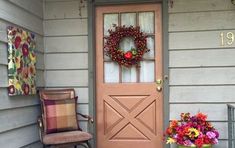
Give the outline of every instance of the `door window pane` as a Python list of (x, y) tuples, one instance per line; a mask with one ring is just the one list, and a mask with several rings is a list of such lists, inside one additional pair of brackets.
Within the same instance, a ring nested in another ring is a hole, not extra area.
[(136, 66), (135, 68), (134, 66), (130, 68), (122, 67), (122, 82), (136, 82), (137, 81), (137, 77)]
[(154, 82), (155, 76), (154, 78), (155, 72), (155, 67), (154, 69), (155, 65), (155, 62), (153, 61), (144, 61), (140, 62), (141, 67), (140, 68), (140, 82)]
[[(111, 61), (111, 59), (107, 54), (106, 56), (106, 52), (103, 52), (104, 57), (104, 61)], [(105, 38), (104, 40), (103, 43), (104, 41), (103, 45), (105, 45), (107, 41)]]
[(118, 83), (119, 81), (119, 65), (117, 63), (113, 62), (104, 62), (104, 70), (105, 74), (104, 75), (104, 79), (106, 83)]
[(143, 12), (139, 13), (139, 25), (141, 29), (141, 31), (142, 31), (146, 33), (154, 33), (154, 24), (155, 26), (154, 21), (154, 12)]
[(130, 26), (136, 26), (136, 13), (122, 13), (121, 16), (121, 25)]
[(109, 35), (108, 30), (110, 29), (114, 29), (113, 24), (119, 25), (118, 24), (118, 14), (104, 14), (104, 35)]
[(125, 52), (131, 50), (131, 48), (135, 48), (134, 39), (130, 37), (126, 37), (122, 39), (119, 45), (119, 48), (125, 51)]
[(143, 57), (145, 58), (143, 59), (152, 59), (156, 56), (153, 55), (155, 54), (154, 47), (155, 49), (154, 44), (155, 44), (154, 37), (148, 37), (147, 40), (147, 46), (150, 51), (146, 53), (145, 53)]

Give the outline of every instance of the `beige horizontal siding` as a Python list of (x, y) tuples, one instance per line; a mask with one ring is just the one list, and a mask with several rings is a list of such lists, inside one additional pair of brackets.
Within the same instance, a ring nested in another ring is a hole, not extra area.
[(45, 85), (45, 79), (44, 74), (45, 76), (44, 70), (37, 70), (36, 75), (36, 86), (40, 88), (40, 87), (44, 87)]
[(42, 148), (43, 146), (41, 142), (39, 141), (35, 141), (37, 142), (34, 142), (25, 146), (21, 147), (24, 148)]
[(43, 0), (9, 0), (9, 1), (18, 6), (26, 10), (40, 18), (43, 19)]
[[(36, 124), (35, 123), (36, 120), (37, 122), (37, 118), (40, 114), (40, 113), (37, 107), (33, 106), (29, 106), (29, 107), (18, 108), (12, 109), (2, 110), (0, 113), (0, 120), (1, 122), (0, 133), (11, 130), (16, 128), (20, 128), (26, 125)], [(13, 119), (15, 120), (12, 120)]]
[(204, 103), (210, 102), (210, 103), (229, 102), (234, 102), (235, 98), (235, 86), (173, 86), (175, 87), (170, 87), (170, 102), (173, 103), (177, 103), (181, 102), (190, 103), (196, 102), (197, 103), (201, 103), (206, 102)]
[(81, 87), (88, 86), (88, 70), (65, 70), (61, 71), (58, 70), (54, 71), (46, 71), (46, 77), (45, 79), (46, 87), (77, 87), (75, 86)]
[(31, 125), (20, 128), (18, 128), (14, 130), (9, 131), (2, 134), (0, 134), (0, 143), (1, 147), (8, 148), (17, 148), (22, 147), (29, 144), (33, 142), (35, 142), (39, 140), (39, 136), (37, 132), (38, 130), (38, 129), (37, 125), (33, 124), (35, 125)]
[(222, 67), (229, 66), (235, 66), (235, 59), (234, 61), (235, 53), (235, 48), (233, 49), (223, 49), (219, 50), (215, 49), (203, 50), (194, 50), (174, 51), (170, 51), (170, 62), (169, 66), (173, 68), (178, 67), (209, 67), (218, 66)]
[(207, 12), (187, 13), (183, 13), (171, 14), (169, 17), (169, 32), (182, 31), (191, 31), (210, 30), (235, 29), (235, 25), (234, 27), (235, 21), (235, 14), (235, 10), (231, 11), (221, 11), (215, 12), (217, 11), (211, 12)]
[(38, 129), (36, 124), (37, 120), (37, 117), (40, 113), (38, 97), (37, 95), (21, 96), (8, 96), (8, 72), (7, 68), (8, 64), (7, 37), (7, 27), (11, 25), (19, 27), (36, 34), (36, 50), (37, 62), (36, 66), (37, 70), (37, 81), (38, 87), (44, 87), (44, 57), (43, 53), (44, 51), (43, 26), (42, 11), (43, 13), (42, 4), (42, 0), (2, 0), (0, 3), (0, 103), (0, 122), (1, 120), (0, 129), (0, 147), (9, 148), (16, 148), (25, 146), (30, 147), (30, 145), (34, 147), (41, 147), (41, 143), (38, 143), (39, 139)]
[[(79, 0), (46, 0), (45, 5), (44, 28), (45, 38), (45, 85), (47, 89), (55, 89), (74, 88), (78, 97), (78, 102), (77, 111), (84, 114), (89, 114), (89, 110), (88, 69), (88, 48), (87, 7), (87, 1), (82, 1), (85, 3), (85, 7), (82, 7), (80, 12), (79, 8), (82, 5)], [(88, 127), (88, 123), (85, 118), (79, 117), (79, 124), (81, 128), (85, 131), (89, 131)]]
[[(15, 5), (14, 5), (8, 1), (4, 0), (3, 0), (1, 1), (0, 2), (0, 18), (3, 20), (5, 20), (14, 24), (16, 24), (23, 27), (28, 29), (32, 31), (42, 35), (43, 33), (42, 19), (36, 17), (29, 12), (24, 10), (21, 8)], [(28, 1), (29, 4), (32, 1)]]
[[(217, 121), (227, 121), (227, 105), (225, 104), (170, 104), (170, 110), (171, 114), (170, 115), (170, 119), (178, 119), (180, 114), (183, 112), (189, 112), (193, 114), (196, 114), (198, 112), (202, 112), (208, 115), (208, 120)], [(223, 129), (226, 130), (228, 129)]]
[(235, 33), (235, 30), (221, 30), (219, 31), (205, 31), (189, 32), (185, 32), (169, 33), (169, 49), (171, 50), (175, 50), (186, 49), (184, 50), (191, 49), (205, 49), (210, 48), (214, 49), (231, 48), (235, 48), (235, 43), (229, 46), (228, 45), (222, 46), (221, 45), (221, 39), (220, 35), (223, 31), (224, 33), (228, 32), (232, 32)]
[(49, 70), (56, 69), (88, 69), (88, 53), (66, 53), (60, 54), (56, 53), (58, 54), (46, 54), (45, 57), (46, 65), (45, 69), (51, 69)]
[[(77, 18), (86, 18), (87, 16), (87, 8), (85, 0), (82, 4), (80, 1), (60, 1), (58, 2), (46, 2), (45, 6), (45, 10), (46, 12), (44, 18), (47, 19), (60, 19)], [(82, 10), (79, 10), (80, 9)]]
[(235, 9), (233, 5), (232, 5), (230, 0), (186, 0), (188, 1), (182, 0), (175, 0), (172, 8), (169, 8), (169, 13), (180, 13), (193, 12), (210, 11), (223, 11), (233, 10)]
[(61, 53), (77, 52), (88, 52), (88, 39), (87, 35), (83, 36), (78, 36), (58, 37), (45, 37), (45, 52), (50, 53), (58, 53), (63, 52)]
[(235, 75), (234, 77), (235, 71), (235, 67), (231, 67), (227, 68), (228, 67), (224, 67), (220, 68), (186, 68), (174, 69), (170, 69), (170, 85), (224, 85), (229, 84), (231, 85), (235, 84)]
[(8, 92), (7, 88), (0, 88), (0, 99), (1, 101), (0, 106), (0, 110), (4, 110), (17, 108), (21, 108), (29, 106), (35, 106), (39, 104), (39, 100), (37, 96), (36, 95), (32, 96), (11, 96), (13, 97), (8, 96)]
[[(227, 109), (227, 103), (235, 103), (234, 93), (235, 83), (235, 79), (234, 75), (235, 71), (235, 64), (234, 60), (235, 52), (235, 44), (221, 46), (221, 33), (231, 32), (235, 33), (235, 12), (235, 7), (232, 5), (230, 0), (174, 0), (173, 8), (169, 8), (169, 69), (170, 74), (169, 78), (170, 88), (170, 119), (178, 119), (181, 112), (189, 112), (193, 114), (200, 112), (207, 114), (209, 119), (220, 132), (220, 137), (219, 144), (212, 147), (217, 148), (228, 148)], [(170, 147), (175, 148), (175, 145)]]
[(0, 76), (1, 80), (0, 78), (0, 85), (1, 83), (0, 87), (8, 87), (8, 75), (7, 66), (5, 65), (0, 65)]
[(44, 21), (44, 26), (45, 26), (44, 30), (45, 36), (66, 36), (83, 35), (87, 35), (87, 19), (65, 19), (63, 20), (48, 20)]
[(36, 52), (36, 68), (42, 70), (44, 70), (45, 66), (44, 61), (44, 54), (42, 53)]

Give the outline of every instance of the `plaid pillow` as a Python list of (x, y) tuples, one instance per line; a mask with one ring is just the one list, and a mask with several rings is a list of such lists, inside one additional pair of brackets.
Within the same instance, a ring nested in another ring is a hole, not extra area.
[(77, 118), (76, 111), (76, 106), (77, 98), (73, 98), (75, 99), (54, 100), (43, 100), (45, 112), (44, 112), (46, 116), (45, 118), (46, 122), (46, 132), (47, 134), (52, 133), (68, 131), (74, 130), (78, 130)]

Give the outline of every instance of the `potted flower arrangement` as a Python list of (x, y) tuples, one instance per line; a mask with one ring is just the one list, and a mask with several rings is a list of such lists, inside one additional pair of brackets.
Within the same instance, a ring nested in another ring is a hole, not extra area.
[(165, 136), (167, 144), (171, 144), (176, 143), (178, 146), (178, 148), (212, 148), (212, 145), (217, 144), (219, 135), (218, 131), (214, 128), (210, 122), (206, 121), (208, 116), (202, 113), (197, 113), (196, 115), (192, 116), (188, 113), (181, 113), (181, 119), (180, 121), (174, 120), (170, 123), (169, 127), (166, 130)]

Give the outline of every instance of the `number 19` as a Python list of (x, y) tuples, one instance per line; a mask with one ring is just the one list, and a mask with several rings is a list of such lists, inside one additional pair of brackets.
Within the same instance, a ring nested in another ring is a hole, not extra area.
[(234, 43), (235, 37), (233, 32), (229, 32), (225, 33), (222, 32), (220, 35), (221, 39), (221, 46), (230, 45), (232, 45)]

